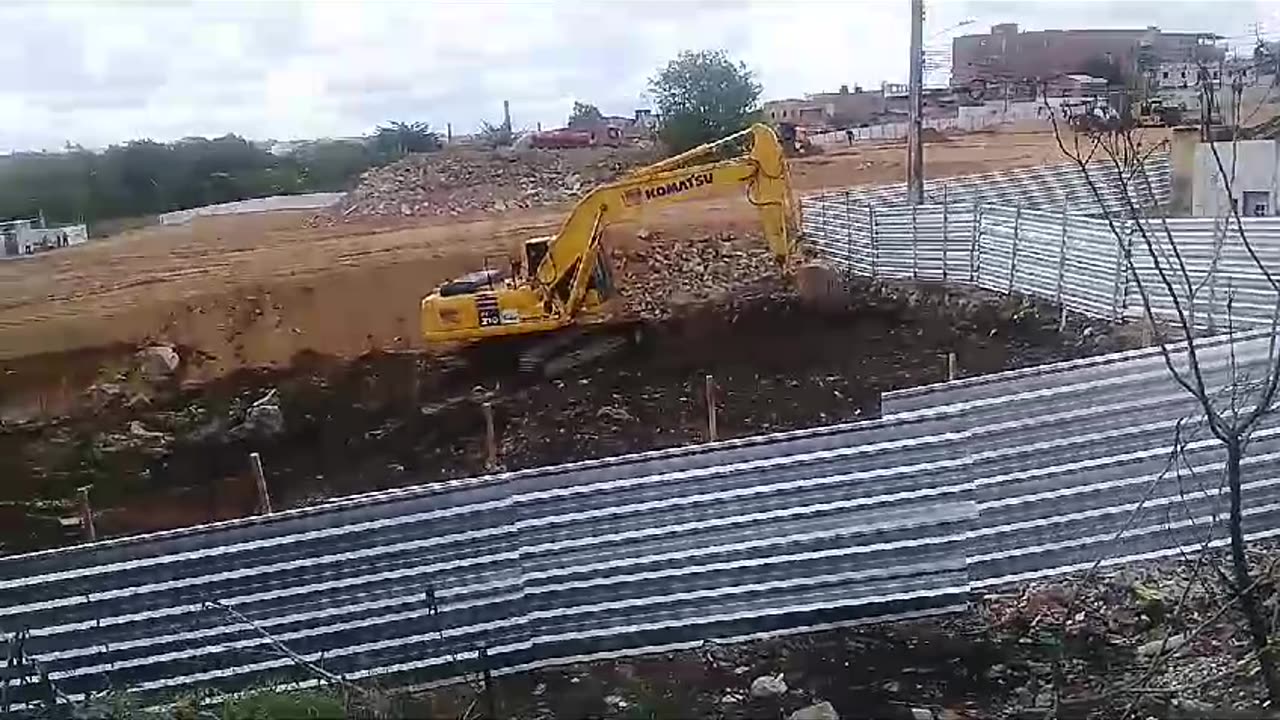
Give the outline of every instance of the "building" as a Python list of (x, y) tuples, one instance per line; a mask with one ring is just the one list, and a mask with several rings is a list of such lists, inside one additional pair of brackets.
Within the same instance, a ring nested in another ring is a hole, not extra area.
[(951, 83), (954, 87), (1023, 81), (1042, 81), (1063, 74), (1118, 75), (1134, 78), (1146, 76), (1152, 67), (1168, 63), (1221, 63), (1226, 52), (1215, 44), (1220, 37), (1211, 33), (1170, 33), (1153, 26), (1143, 29), (1096, 29), (1052, 30), (1020, 32), (1017, 23), (1007, 23), (992, 27), (989, 34), (965, 35), (953, 39)]
[(82, 244), (87, 241), (87, 229), (85, 225), (76, 225), (53, 227), (47, 227), (41, 221), (34, 219), (20, 219), (0, 222), (0, 257), (6, 258), (30, 255), (59, 248)]
[[(1201, 141), (1199, 128), (1189, 126), (1173, 128), (1170, 150), (1172, 191), (1168, 209), (1172, 216), (1215, 217), (1226, 218), (1235, 210), (1243, 217), (1267, 217), (1280, 215), (1280, 139), (1271, 136), (1280, 134), (1280, 122), (1274, 128), (1265, 128), (1251, 139), (1221, 140), (1211, 143)], [(1230, 178), (1231, 194), (1226, 193), (1227, 182), (1219, 168), (1219, 159), (1223, 169), (1232, 174)]]
[[(771, 123), (790, 123), (813, 129), (847, 128), (900, 119), (895, 116), (907, 114), (908, 96), (905, 84), (882, 83), (880, 90), (868, 91), (856, 86), (851, 91), (846, 84), (836, 92), (808, 94), (804, 99), (786, 99), (769, 101), (763, 104), (764, 118)], [(926, 118), (949, 112), (954, 115), (954, 97), (949, 88), (926, 88), (923, 100)]]

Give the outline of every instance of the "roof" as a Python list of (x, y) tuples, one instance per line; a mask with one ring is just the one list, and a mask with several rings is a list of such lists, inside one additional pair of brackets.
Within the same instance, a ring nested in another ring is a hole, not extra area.
[(28, 219), (17, 219), (0, 221), (0, 226), (12, 226), (34, 224), (39, 221), (33, 217)]

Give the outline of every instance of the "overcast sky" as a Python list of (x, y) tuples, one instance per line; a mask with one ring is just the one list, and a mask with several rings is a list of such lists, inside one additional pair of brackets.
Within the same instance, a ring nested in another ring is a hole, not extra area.
[[(516, 127), (561, 124), (574, 100), (592, 101), (608, 114), (627, 114), (649, 104), (644, 94), (648, 76), (682, 49), (725, 49), (758, 73), (767, 99), (831, 90), (844, 83), (878, 87), (880, 80), (905, 81), (909, 17), (907, 0), (522, 0), (512, 1), (348, 0), (156, 3), (73, 0), (23, 4), (21, 0), (0, 0), (0, 67), (0, 150), (61, 148), (68, 141), (94, 147), (144, 136), (158, 140), (233, 132), (260, 140), (357, 135), (386, 120), (423, 120), (440, 129), (451, 122), (457, 132), (472, 132), (481, 120), (500, 121), (502, 99), (510, 99)], [(1250, 0), (1021, 2), (934, 0), (927, 3), (926, 46), (946, 51), (954, 34), (983, 31), (998, 22), (1017, 22), (1027, 28), (1134, 27), (1213, 31), (1245, 44), (1255, 21), (1270, 38), (1280, 38), (1280, 3)], [(947, 30), (967, 19), (971, 26)]]

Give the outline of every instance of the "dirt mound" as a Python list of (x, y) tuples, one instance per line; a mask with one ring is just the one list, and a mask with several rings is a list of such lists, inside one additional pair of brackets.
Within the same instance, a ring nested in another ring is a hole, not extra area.
[(584, 148), (565, 150), (498, 150), (450, 149), (439, 152), (411, 155), (387, 166), (366, 172), (357, 187), (340, 204), (337, 210), (345, 218), (379, 216), (449, 216), (477, 210), (498, 212), (575, 199), (597, 184), (614, 179), (630, 169), (652, 160), (651, 151), (634, 148)]

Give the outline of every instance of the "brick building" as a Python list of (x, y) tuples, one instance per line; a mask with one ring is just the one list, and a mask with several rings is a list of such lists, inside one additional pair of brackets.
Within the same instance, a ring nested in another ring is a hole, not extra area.
[(1054, 30), (1020, 32), (1017, 23), (995, 25), (989, 34), (959, 36), (953, 40), (951, 85), (960, 86), (1023, 80), (1047, 80), (1063, 74), (1100, 74), (1099, 69), (1109, 64), (1126, 77), (1138, 79), (1160, 64), (1198, 62), (1220, 63), (1225, 55), (1224, 50), (1214, 44), (1219, 37), (1211, 33), (1170, 33), (1153, 26), (1145, 29), (1100, 29)]

